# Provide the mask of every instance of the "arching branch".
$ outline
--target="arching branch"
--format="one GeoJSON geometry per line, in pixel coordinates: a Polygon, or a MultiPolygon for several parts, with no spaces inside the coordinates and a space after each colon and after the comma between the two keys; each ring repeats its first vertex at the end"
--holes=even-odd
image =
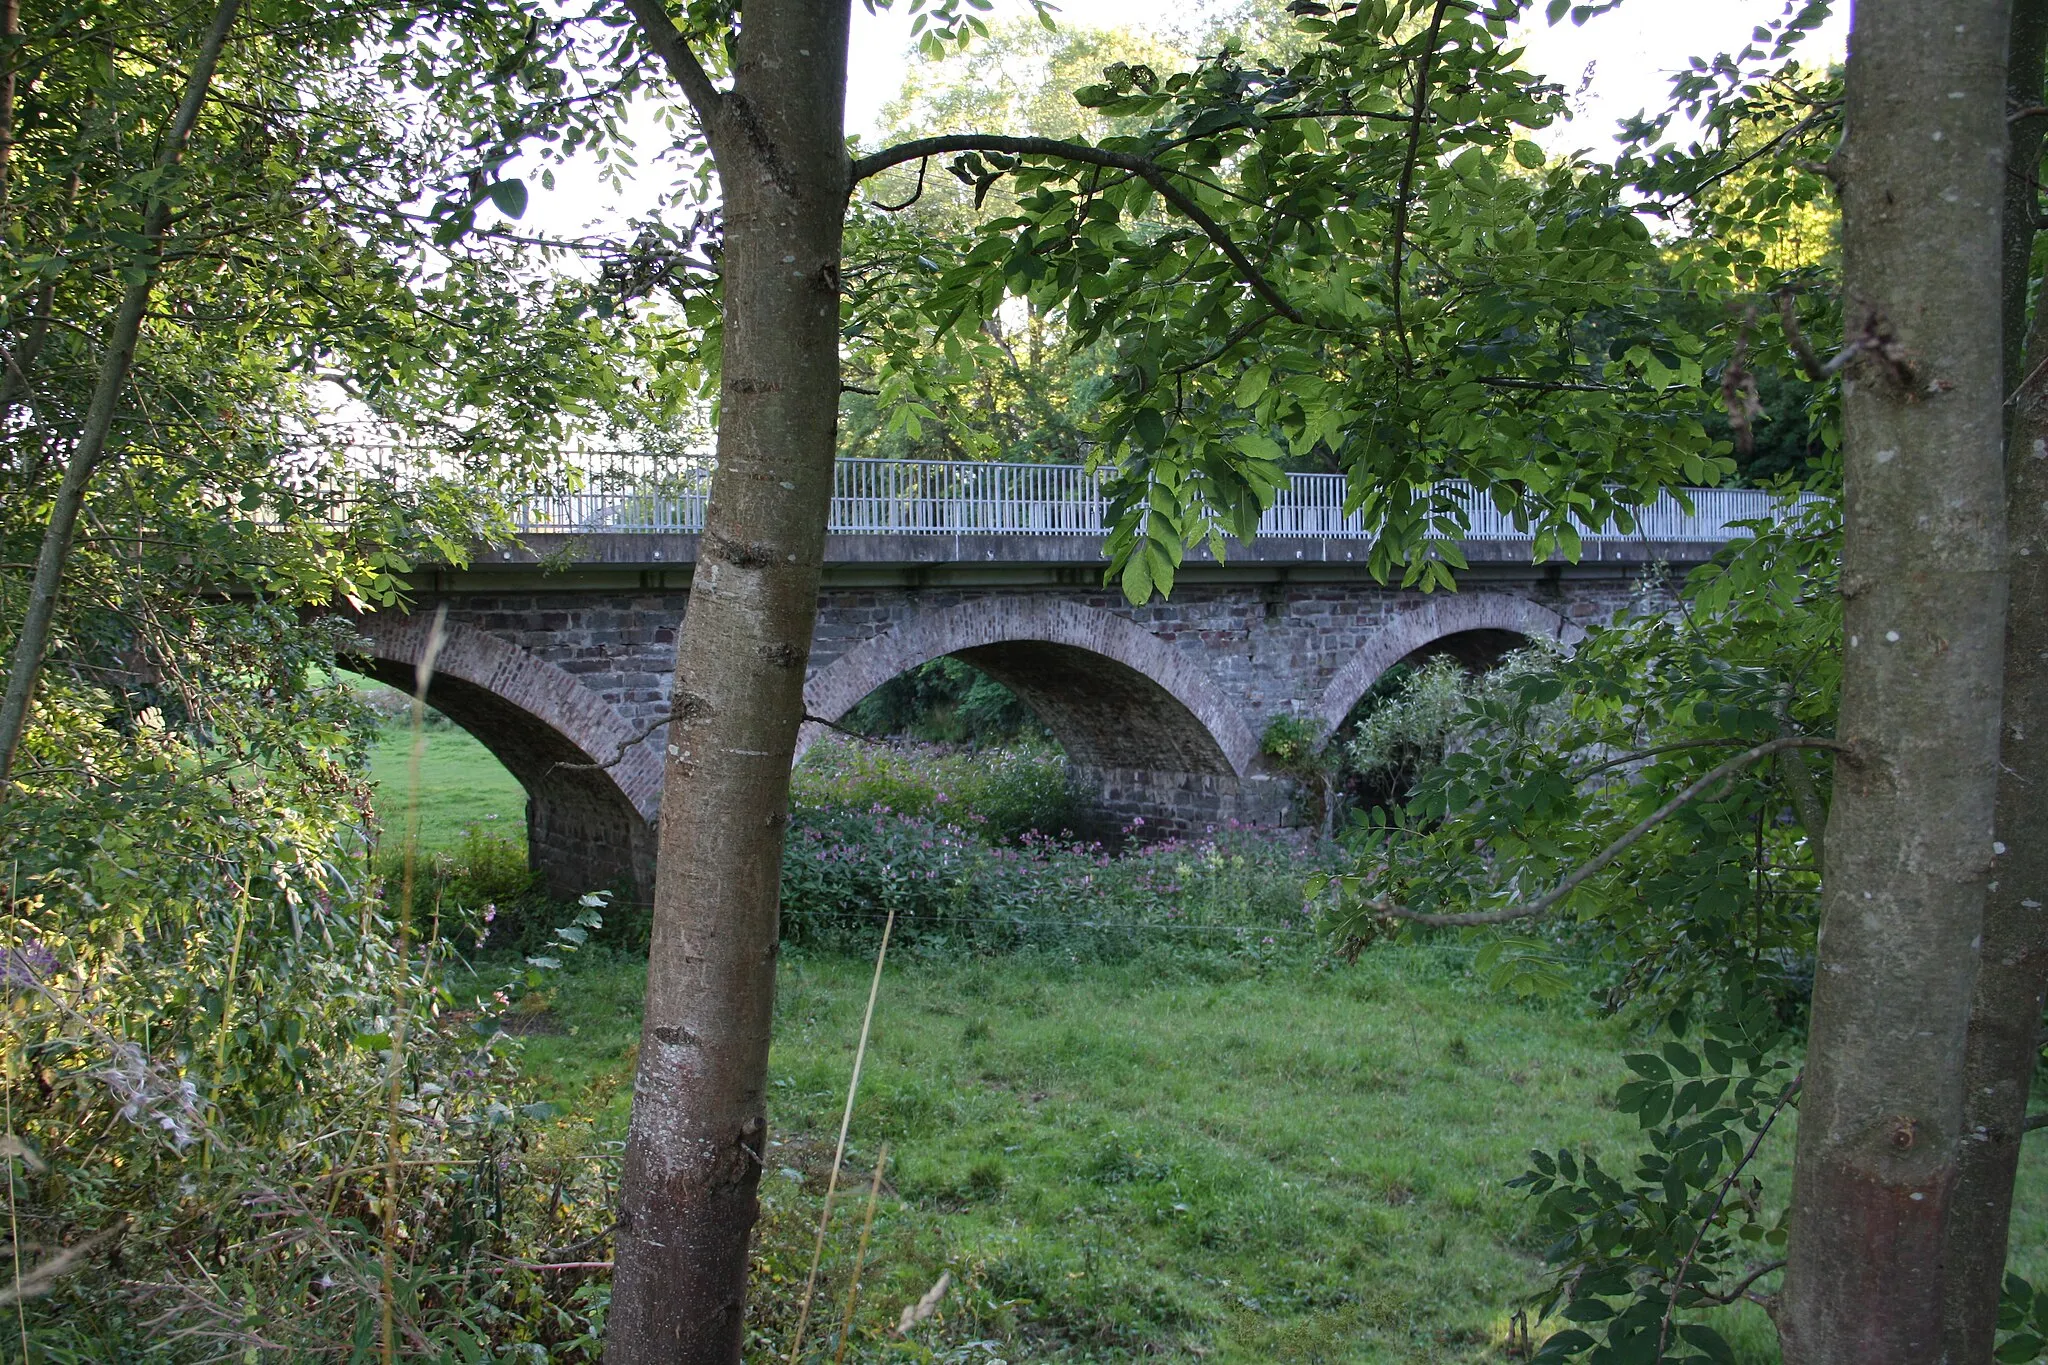
{"type": "Polygon", "coordinates": [[[853,162],[848,189],[895,165],[946,153],[980,152],[1056,159],[1126,171],[1140,177],[1180,213],[1194,223],[1229,258],[1247,284],[1280,315],[1300,325],[1308,320],[1281,294],[1234,241],[1224,227],[1170,180],[1174,171],[1144,157],[1051,138],[961,134],[918,139],[892,146],[853,162]]]}
{"type": "Polygon", "coordinates": [[[1579,866],[1545,894],[1527,903],[1495,911],[1446,914],[1425,914],[1383,899],[1367,903],[1367,909],[1391,918],[1438,927],[1472,927],[1502,924],[1535,917],[1550,910],[1671,816],[1727,778],[1762,759],[1782,751],[1800,749],[1827,749],[1846,752],[1847,745],[1830,738],[1799,736],[1774,739],[1755,746],[1719,764],[1630,829],[1594,857],[1579,866]]]}
{"type": "Polygon", "coordinates": [[[908,198],[894,204],[875,202],[874,207],[886,212],[898,212],[909,208],[920,199],[924,191],[930,157],[919,158],[919,169],[915,188],[908,198]]]}
{"type": "Polygon", "coordinates": [[[725,106],[725,96],[716,87],[684,37],[674,24],[661,0],[624,0],[625,6],[637,21],[650,47],[685,94],[708,136],[712,136],[725,106]]]}

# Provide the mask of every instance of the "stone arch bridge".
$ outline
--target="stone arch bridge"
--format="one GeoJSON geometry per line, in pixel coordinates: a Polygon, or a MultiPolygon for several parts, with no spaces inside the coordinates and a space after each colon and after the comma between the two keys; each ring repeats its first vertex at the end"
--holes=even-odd
{"type": "MultiPolygon", "coordinates": [[[[880,512],[846,496],[836,499],[805,696],[810,715],[835,721],[878,686],[929,659],[958,656],[1014,690],[1060,740],[1102,826],[1143,816],[1149,829],[1180,831],[1228,821],[1286,823],[1296,794],[1262,762],[1258,737],[1275,716],[1297,716],[1332,730],[1389,667],[1412,656],[1447,651],[1477,665],[1538,637],[1572,644],[1590,624],[1641,606],[1661,574],[1701,562],[1727,539],[1726,522],[1763,511],[1746,503],[1667,510],[1663,525],[1587,540],[1579,563],[1531,563],[1528,539],[1475,522],[1457,592],[1426,594],[1378,585],[1364,569],[1368,542],[1344,525],[1340,489],[1327,490],[1323,515],[1282,517],[1222,562],[1191,551],[1170,599],[1134,608],[1103,582],[1099,507],[1074,509],[1074,498],[992,500],[962,509],[959,496],[893,499],[880,512]]],[[[380,680],[410,691],[437,609],[446,607],[445,632],[427,699],[502,760],[527,791],[530,857],[558,893],[624,882],[651,891],[665,714],[702,512],[686,495],[668,502],[597,498],[536,500],[523,542],[460,567],[415,572],[411,612],[362,615],[360,668],[380,680]]]]}

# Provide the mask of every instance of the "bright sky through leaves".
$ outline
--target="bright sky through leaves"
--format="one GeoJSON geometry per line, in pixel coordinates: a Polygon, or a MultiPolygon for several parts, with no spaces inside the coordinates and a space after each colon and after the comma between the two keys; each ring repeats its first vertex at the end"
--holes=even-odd
{"type": "MultiPolygon", "coordinates": [[[[1630,0],[1619,9],[1576,27],[1568,21],[1552,28],[1538,14],[1525,26],[1528,65],[1576,92],[1577,118],[1540,138],[1547,150],[1606,149],[1618,120],[1641,110],[1661,108],[1668,97],[1669,79],[1693,57],[1740,49],[1755,26],[1784,14],[1787,0],[1713,0],[1709,3],[1681,3],[1677,0],[1630,0]]],[[[909,16],[901,5],[874,16],[855,3],[847,111],[847,128],[872,144],[879,110],[899,93],[912,60],[909,16]]],[[[583,167],[555,167],[556,191],[536,190],[525,223],[553,232],[571,232],[594,219],[613,231],[628,218],[649,211],[666,173],[656,168],[620,197],[583,167]]],[[[1147,29],[1197,29],[1209,4],[1171,4],[1156,0],[1068,0],[1057,16],[1062,24],[1147,29]]],[[[1846,41],[1846,2],[1801,54],[1816,65],[1841,58],[1846,41]]],[[[653,152],[665,139],[650,117],[636,119],[643,167],[653,168],[653,152]]],[[[992,23],[1028,13],[1024,0],[993,0],[992,23]]]]}

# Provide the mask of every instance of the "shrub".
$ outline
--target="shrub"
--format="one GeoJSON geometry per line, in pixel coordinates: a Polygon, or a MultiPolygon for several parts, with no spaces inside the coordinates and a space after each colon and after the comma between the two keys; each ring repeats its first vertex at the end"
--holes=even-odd
{"type": "Polygon", "coordinates": [[[861,741],[832,735],[813,744],[793,776],[791,801],[795,812],[866,811],[879,807],[894,813],[929,817],[966,828],[993,842],[1015,842],[1030,832],[1058,833],[1073,822],[1074,802],[1063,757],[1053,750],[1032,746],[966,751],[939,745],[861,741]]]}
{"type": "Polygon", "coordinates": [[[1010,744],[1029,737],[1042,740],[1050,735],[1013,692],[962,660],[945,656],[913,668],[884,684],[853,708],[844,719],[848,728],[870,736],[902,736],[930,742],[965,743],[978,746],[1010,744]]]}
{"type": "MultiPolygon", "coordinates": [[[[495,993],[458,962],[478,928],[455,895],[433,899],[421,881],[409,921],[370,865],[368,792],[358,776],[368,722],[343,690],[309,684],[338,642],[285,613],[229,605],[205,621],[205,645],[182,660],[192,705],[184,710],[50,673],[9,807],[8,893],[0,903],[0,1064],[8,1091],[10,1204],[31,1299],[19,1308],[37,1360],[318,1358],[336,1350],[373,1354],[387,1298],[408,1355],[491,1360],[521,1342],[559,1347],[554,1359],[595,1359],[586,1321],[536,1275],[505,1263],[543,1260],[546,1248],[602,1229],[603,1193],[592,1188],[570,1217],[560,1189],[596,1181],[578,1161],[559,1182],[533,1167],[536,1118],[497,1020],[515,994],[533,994],[553,956],[521,961],[495,993]],[[384,1221],[387,1142],[398,1150],[396,1222],[384,1221]]],[[[515,845],[497,840],[469,850],[478,890],[511,879],[515,845]]],[[[595,926],[587,912],[551,936],[567,952],[595,926]]]]}
{"type": "Polygon", "coordinates": [[[1132,847],[1118,856],[1103,844],[1040,832],[1027,817],[1071,810],[1062,764],[1052,755],[1030,750],[964,755],[935,746],[865,745],[831,741],[814,748],[800,771],[781,881],[785,939],[836,948],[871,944],[889,910],[896,911],[898,939],[921,951],[1043,949],[1100,958],[1165,948],[1266,955],[1306,933],[1301,886],[1328,856],[1307,834],[1230,827],[1193,839],[1170,839],[1132,847]]]}

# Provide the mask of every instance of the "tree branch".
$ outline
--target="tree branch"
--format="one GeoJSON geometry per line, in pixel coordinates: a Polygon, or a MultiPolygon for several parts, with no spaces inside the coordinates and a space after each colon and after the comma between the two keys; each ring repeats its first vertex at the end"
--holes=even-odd
{"type": "MultiPolygon", "coordinates": [[[[1685,1278],[1713,1221],[1718,1215],[1741,1172],[1753,1161],[1776,1121],[1802,1087],[1803,1073],[1785,1086],[1772,1109],[1743,1154],[1721,1181],[1708,1216],[1700,1221],[1690,1247],[1678,1267],[1661,1323],[1654,1360],[1662,1361],[1678,1303],[1678,1299],[1685,1287],[1685,1278]]],[[[1732,1292],[1729,1298],[1715,1300],[1723,1303],[1730,1302],[1770,1269],[1782,1267],[1785,1262],[1781,1261],[1776,1265],[1753,1273],[1732,1292]]],[[[1703,1291],[1696,1291],[1709,1298],[1715,1297],[1703,1291]]]]}
{"type": "Polygon", "coordinates": [[[713,136],[725,108],[725,96],[716,87],[683,36],[669,16],[662,0],[622,0],[639,24],[648,44],[683,91],[709,137],[713,136]]]}
{"type": "MultiPolygon", "coordinates": [[[[1820,799],[1803,756],[1795,751],[1779,756],[1781,773],[1805,831],[1814,866],[1818,869],[1824,866],[1824,839],[1827,811],[1820,799]]],[[[1781,689],[1779,707],[1781,735],[1789,735],[1791,726],[1790,709],[1793,685],[1789,682],[1781,689]]]]}
{"type": "Polygon", "coordinates": [[[558,762],[550,765],[548,772],[563,771],[608,771],[618,765],[630,749],[654,735],[670,722],[672,717],[665,713],[648,724],[635,734],[617,742],[611,757],[605,761],[592,763],[580,763],[558,762]]]}
{"type": "Polygon", "coordinates": [[[1419,160],[1422,129],[1428,102],[1429,79],[1440,40],[1441,27],[1451,0],[1439,0],[1433,11],[1418,67],[1407,149],[1397,190],[1392,221],[1392,259],[1391,282],[1392,316],[1397,337],[1408,364],[1412,367],[1413,355],[1408,340],[1403,311],[1403,274],[1407,227],[1411,205],[1414,174],[1419,160]]]}
{"type": "Polygon", "coordinates": [[[1447,914],[1417,912],[1385,900],[1369,902],[1367,908],[1389,917],[1437,927],[1473,927],[1507,923],[1542,915],[1607,866],[1665,820],[1729,776],[1774,753],[1792,749],[1814,748],[1846,751],[1847,746],[1834,739],[1815,737],[1782,737],[1755,746],[1713,768],[1567,876],[1543,896],[1525,904],[1496,911],[1447,914]]]}
{"type": "Polygon", "coordinates": [[[1297,324],[1306,325],[1308,320],[1278,291],[1213,217],[1168,178],[1178,173],[1144,157],[1051,138],[960,134],[918,139],[895,145],[853,162],[848,189],[892,166],[944,153],[979,151],[1008,155],[1044,157],[1122,170],[1137,175],[1178,211],[1199,227],[1233,263],[1246,283],[1280,315],[1297,324]]]}
{"type": "Polygon", "coordinates": [[[1747,1296],[1747,1292],[1759,1279],[1786,1267],[1787,1261],[1781,1259],[1759,1266],[1753,1270],[1728,1291],[1720,1294],[1697,1290],[1704,1300],[1718,1304],[1729,1304],[1747,1296]]]}
{"type": "Polygon", "coordinates": [[[1275,315],[1270,310],[1253,316],[1240,325],[1214,349],[1205,355],[1168,370],[1167,375],[1181,375],[1205,368],[1219,361],[1241,342],[1261,327],[1275,315]]]}
{"type": "Polygon", "coordinates": [[[1795,292],[1789,287],[1779,289],[1778,297],[1780,314],[1786,339],[1807,378],[1814,382],[1821,382],[1828,378],[1828,372],[1801,328],[1797,317],[1795,292]]]}
{"type": "Polygon", "coordinates": [[[894,204],[875,202],[873,206],[885,212],[898,212],[909,208],[920,199],[924,191],[930,158],[924,157],[919,159],[919,169],[915,188],[908,198],[894,204]]]}
{"type": "MultiPolygon", "coordinates": [[[[1705,191],[1763,158],[1784,148],[1809,130],[1837,116],[1840,101],[1828,101],[1815,106],[1815,111],[1752,152],[1739,158],[1698,182],[1681,196],[1687,201],[1697,203],[1705,191]]],[[[1835,177],[1832,171],[1824,165],[1802,161],[1795,164],[1832,181],[1835,177]]]]}
{"type": "Polygon", "coordinates": [[[1605,393],[1622,391],[1618,386],[1569,381],[1549,381],[1507,376],[1479,376],[1474,381],[1485,387],[1545,392],[1605,393]]]}
{"type": "Polygon", "coordinates": [[[2029,1132],[2048,1127],[2048,1110],[2028,1116],[2023,1125],[2022,1132],[2029,1132]]]}
{"type": "Polygon", "coordinates": [[[1571,780],[1576,783],[1608,770],[1667,753],[1703,748],[1721,748],[1741,746],[1746,740],[1731,738],[1702,738],[1675,742],[1627,752],[1611,759],[1592,764],[1573,774],[1571,780]]]}

